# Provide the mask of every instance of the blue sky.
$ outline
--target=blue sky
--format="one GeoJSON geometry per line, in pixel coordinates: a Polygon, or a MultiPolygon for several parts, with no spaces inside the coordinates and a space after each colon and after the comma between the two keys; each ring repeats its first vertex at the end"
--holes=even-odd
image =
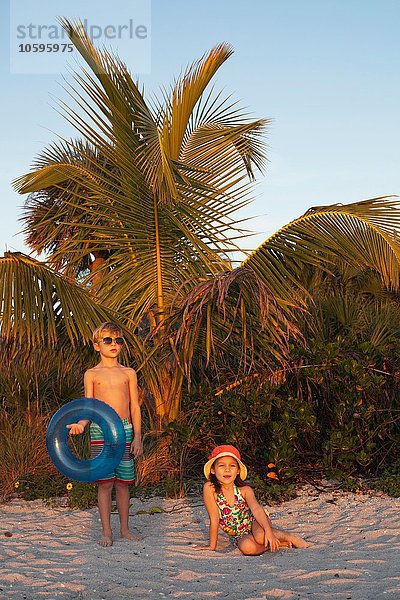
{"type": "MultiPolygon", "coordinates": [[[[269,162],[265,175],[259,177],[253,203],[241,216],[257,215],[251,226],[259,234],[246,245],[254,247],[279,227],[300,215],[311,206],[341,202],[346,203],[381,195],[400,193],[399,147],[400,119],[400,37],[398,33],[400,18],[400,2],[396,0],[260,0],[237,1],[233,0],[153,0],[147,4],[151,9],[151,29],[149,39],[151,50],[150,73],[137,74],[148,93],[157,92],[162,84],[168,84],[183,68],[217,43],[227,41],[234,47],[235,53],[216,75],[217,86],[232,94],[256,117],[273,118],[267,138],[269,162]]],[[[5,2],[1,4],[2,35],[0,40],[2,91],[0,98],[0,114],[2,138],[0,169],[0,253],[7,249],[26,251],[19,221],[23,199],[10,188],[12,179],[28,171],[34,158],[57,134],[68,137],[75,135],[73,130],[54,109],[56,98],[66,98],[61,73],[40,73],[20,74],[10,73],[10,43],[15,49],[17,41],[10,25],[10,16],[16,8],[23,10],[25,0],[11,0],[12,7],[5,2]]],[[[90,0],[84,3],[85,14],[75,12],[74,1],[41,2],[41,10],[52,15],[56,3],[66,16],[99,18],[100,12],[125,15],[134,10],[132,0],[107,2],[90,0]]],[[[133,65],[135,58],[124,46],[120,56],[128,65],[133,65]]]]}

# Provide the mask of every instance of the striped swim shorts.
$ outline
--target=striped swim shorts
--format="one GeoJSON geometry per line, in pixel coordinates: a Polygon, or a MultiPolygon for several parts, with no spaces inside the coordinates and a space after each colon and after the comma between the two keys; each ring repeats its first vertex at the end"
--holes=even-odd
{"type": "MultiPolygon", "coordinates": [[[[126,436],[126,444],[124,454],[118,466],[105,477],[97,481],[96,483],[101,483],[109,481],[119,481],[126,484],[133,484],[135,480],[135,469],[134,460],[130,453],[130,448],[133,437],[133,427],[127,418],[122,419],[126,436]]],[[[95,423],[90,423],[90,436],[91,458],[96,458],[100,453],[104,445],[104,437],[101,428],[95,423]]]]}

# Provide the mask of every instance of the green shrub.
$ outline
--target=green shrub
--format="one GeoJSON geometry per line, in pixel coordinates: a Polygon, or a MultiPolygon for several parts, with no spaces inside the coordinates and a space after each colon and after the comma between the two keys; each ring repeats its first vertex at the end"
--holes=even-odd
{"type": "Polygon", "coordinates": [[[86,509],[91,508],[97,504],[97,485],[93,483],[79,482],[72,482],[72,488],[68,490],[68,504],[70,508],[78,508],[82,510],[86,509]]]}
{"type": "Polygon", "coordinates": [[[386,468],[379,477],[372,481],[371,486],[373,488],[384,492],[390,496],[395,497],[400,497],[400,458],[396,462],[386,468]]]}
{"type": "Polygon", "coordinates": [[[397,498],[400,497],[400,475],[386,474],[378,479],[377,481],[372,484],[373,488],[382,491],[389,495],[389,496],[397,498]]]}
{"type": "Polygon", "coordinates": [[[280,482],[271,482],[260,477],[257,476],[253,478],[252,477],[250,482],[255,492],[257,498],[261,503],[269,505],[280,502],[292,499],[297,495],[295,483],[290,481],[280,482]]]}
{"type": "Polygon", "coordinates": [[[51,498],[64,496],[67,492],[66,487],[68,480],[61,475],[50,476],[48,475],[32,476],[22,475],[14,484],[15,492],[22,498],[29,501],[39,499],[47,500],[51,498]]]}

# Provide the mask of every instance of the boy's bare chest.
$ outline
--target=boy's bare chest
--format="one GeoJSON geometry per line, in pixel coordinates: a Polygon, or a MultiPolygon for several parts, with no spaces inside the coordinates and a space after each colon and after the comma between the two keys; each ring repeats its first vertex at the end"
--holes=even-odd
{"type": "Polygon", "coordinates": [[[95,388],[103,390],[116,390],[123,391],[124,389],[129,390],[129,380],[127,374],[123,372],[98,372],[94,377],[94,384],[95,388]]]}

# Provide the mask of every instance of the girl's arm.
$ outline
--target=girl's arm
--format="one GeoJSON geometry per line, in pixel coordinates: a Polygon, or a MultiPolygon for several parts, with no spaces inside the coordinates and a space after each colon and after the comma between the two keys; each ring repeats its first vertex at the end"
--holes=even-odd
{"type": "Polygon", "coordinates": [[[241,492],[245,499],[253,515],[259,524],[264,530],[264,541],[265,547],[269,546],[271,552],[278,550],[280,546],[278,538],[274,534],[272,528],[272,524],[268,516],[265,512],[263,508],[256,499],[253,490],[248,486],[241,488],[241,492]]]}
{"type": "Polygon", "coordinates": [[[219,520],[220,516],[219,514],[219,510],[216,503],[214,495],[214,486],[209,482],[205,482],[203,490],[203,495],[204,503],[210,519],[209,532],[209,546],[200,546],[199,549],[205,549],[215,551],[217,543],[218,535],[219,520]]]}

